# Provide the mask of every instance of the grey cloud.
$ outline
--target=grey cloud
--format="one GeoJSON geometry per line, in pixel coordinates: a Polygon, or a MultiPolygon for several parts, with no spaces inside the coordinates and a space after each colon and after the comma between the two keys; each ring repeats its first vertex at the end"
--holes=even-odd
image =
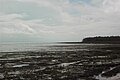
{"type": "MultiPolygon", "coordinates": [[[[92,1],[90,4],[90,5],[82,3],[83,4],[74,4],[69,2],[69,0],[27,0],[11,0],[13,1],[21,4],[22,3],[27,3],[27,5],[32,5],[31,8],[35,5],[32,4],[36,4],[38,9],[39,8],[42,6],[47,7],[45,8],[51,9],[54,13],[48,11],[48,13],[46,12],[47,17],[46,18],[37,17],[39,14],[35,17],[35,15],[32,15],[33,19],[23,19],[28,15],[25,15],[21,13],[5,13],[1,12],[0,17],[0,29],[1,27],[0,33],[12,33],[11,36],[14,32],[14,34],[18,33],[27,35],[32,36],[36,36],[38,39],[38,37],[43,38],[46,40],[52,40],[56,41],[61,40],[72,40],[77,41],[75,40],[81,39],[85,36],[88,36],[93,35],[91,36],[100,35],[119,35],[120,33],[119,31],[120,27],[119,28],[120,24],[119,22],[120,20],[120,0],[90,0],[92,1]],[[73,13],[71,15],[70,10],[76,11],[77,15],[73,13]],[[53,16],[56,18],[51,18],[51,16],[53,16]],[[58,23],[59,24],[54,24],[54,23],[58,23]],[[47,15],[47,14],[51,14],[49,15],[47,15]],[[47,21],[48,23],[48,24],[46,23],[47,21]]],[[[23,11],[26,11],[24,8],[23,9],[23,11]]],[[[34,13],[34,9],[32,9],[33,11],[34,13]]],[[[17,9],[18,8],[14,9],[17,10],[17,9]]]]}

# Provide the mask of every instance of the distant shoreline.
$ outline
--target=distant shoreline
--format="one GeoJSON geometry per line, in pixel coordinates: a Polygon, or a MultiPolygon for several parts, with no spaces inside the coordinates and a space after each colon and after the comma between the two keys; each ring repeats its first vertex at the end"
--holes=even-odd
{"type": "Polygon", "coordinates": [[[88,37],[84,38],[81,42],[58,42],[58,43],[71,44],[120,44],[120,36],[110,36],[104,37],[98,36],[100,37],[88,37]]]}
{"type": "Polygon", "coordinates": [[[110,36],[104,37],[98,36],[100,37],[88,37],[83,39],[82,42],[83,43],[91,43],[104,44],[120,44],[120,36],[110,36]]]}
{"type": "Polygon", "coordinates": [[[58,42],[56,43],[65,44],[80,44],[84,42],[58,42]]]}

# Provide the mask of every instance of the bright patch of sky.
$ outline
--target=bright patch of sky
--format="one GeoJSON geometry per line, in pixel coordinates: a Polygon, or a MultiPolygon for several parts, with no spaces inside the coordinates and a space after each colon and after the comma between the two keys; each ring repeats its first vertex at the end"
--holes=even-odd
{"type": "Polygon", "coordinates": [[[77,3],[77,4],[81,3],[90,4],[92,0],[70,0],[71,3],[77,3]]]}
{"type": "Polygon", "coordinates": [[[119,35],[120,33],[120,21],[120,0],[0,0],[0,42],[42,42],[61,41],[81,41],[83,37],[90,36],[97,36],[104,35],[102,36],[111,35],[119,35]]]}

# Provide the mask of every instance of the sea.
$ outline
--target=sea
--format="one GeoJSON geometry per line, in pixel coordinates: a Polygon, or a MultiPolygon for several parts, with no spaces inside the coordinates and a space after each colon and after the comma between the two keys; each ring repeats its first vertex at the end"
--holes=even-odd
{"type": "Polygon", "coordinates": [[[23,51],[39,51],[43,50],[56,49],[60,49],[60,50],[64,49],[69,50],[70,47],[70,51],[72,48],[72,50],[76,50],[76,47],[80,49],[83,49],[84,51],[85,47],[92,46],[96,46],[107,45],[111,45],[109,44],[79,44],[81,43],[78,44],[74,43],[76,44],[72,43],[71,44],[69,43],[0,43],[0,52],[12,52],[16,51],[14,52],[23,51]]]}

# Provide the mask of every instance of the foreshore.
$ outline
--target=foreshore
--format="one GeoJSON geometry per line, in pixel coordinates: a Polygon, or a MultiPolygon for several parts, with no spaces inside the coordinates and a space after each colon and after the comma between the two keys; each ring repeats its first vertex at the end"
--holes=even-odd
{"type": "Polygon", "coordinates": [[[0,79],[7,80],[12,80],[10,79],[17,80],[41,80],[101,80],[105,78],[107,79],[114,77],[117,79],[118,78],[120,78],[120,77],[116,77],[114,76],[119,75],[120,71],[120,45],[94,45],[88,44],[90,45],[65,45],[49,46],[49,49],[41,51],[30,51],[6,52],[0,52],[0,79]]]}

